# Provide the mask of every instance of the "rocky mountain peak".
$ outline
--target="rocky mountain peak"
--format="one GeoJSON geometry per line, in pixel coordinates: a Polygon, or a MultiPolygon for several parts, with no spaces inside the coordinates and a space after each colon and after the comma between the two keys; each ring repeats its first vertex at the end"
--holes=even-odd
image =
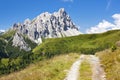
{"type": "Polygon", "coordinates": [[[18,23],[13,25],[13,29],[14,27],[17,31],[17,32],[25,35],[29,37],[28,38],[36,43],[40,44],[41,42],[42,44],[42,39],[45,38],[45,39],[48,38],[55,38],[62,37],[73,36],[78,35],[81,33],[78,30],[78,29],[72,21],[70,17],[67,13],[64,8],[62,8],[57,11],[59,12],[50,13],[46,12],[41,14],[32,20],[27,19],[23,22],[25,23],[18,23]]]}
{"type": "Polygon", "coordinates": [[[67,15],[65,9],[64,8],[60,8],[58,12],[62,17],[62,15],[66,16],[67,15]]]}
{"type": "Polygon", "coordinates": [[[60,8],[58,12],[64,12],[66,10],[64,8],[60,8]]]}
{"type": "Polygon", "coordinates": [[[24,24],[30,24],[31,22],[31,21],[28,17],[24,22],[24,24]]]}
{"type": "Polygon", "coordinates": [[[12,46],[19,47],[21,48],[19,49],[22,49],[26,51],[30,51],[31,49],[28,45],[24,40],[24,39],[20,33],[16,33],[13,38],[13,42],[12,46]]]}

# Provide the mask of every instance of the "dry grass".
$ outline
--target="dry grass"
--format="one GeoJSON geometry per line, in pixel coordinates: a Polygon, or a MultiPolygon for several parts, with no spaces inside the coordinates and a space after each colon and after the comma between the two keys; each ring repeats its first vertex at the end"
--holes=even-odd
{"type": "Polygon", "coordinates": [[[106,74],[107,80],[120,80],[120,48],[119,48],[113,52],[109,51],[111,50],[106,50],[95,54],[100,57],[101,62],[103,65],[102,66],[104,67],[106,74]]]}
{"type": "Polygon", "coordinates": [[[64,55],[56,56],[48,60],[41,61],[35,64],[31,64],[30,66],[25,69],[18,72],[15,72],[5,76],[1,77],[0,80],[62,80],[64,79],[66,74],[67,74],[67,72],[72,64],[79,56],[79,55],[75,53],[72,53],[64,55]]]}

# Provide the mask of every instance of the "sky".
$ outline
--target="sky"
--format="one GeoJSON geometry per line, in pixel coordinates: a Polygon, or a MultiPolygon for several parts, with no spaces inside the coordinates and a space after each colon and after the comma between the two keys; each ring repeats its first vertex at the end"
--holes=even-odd
{"type": "Polygon", "coordinates": [[[6,30],[10,28],[14,23],[20,22],[22,23],[27,18],[31,19],[31,20],[36,17],[40,14],[44,12],[48,12],[52,13],[59,10],[61,8],[65,8],[66,11],[70,16],[72,20],[82,33],[97,33],[104,32],[108,30],[115,29],[120,29],[120,0],[0,0],[0,30],[6,30]]]}

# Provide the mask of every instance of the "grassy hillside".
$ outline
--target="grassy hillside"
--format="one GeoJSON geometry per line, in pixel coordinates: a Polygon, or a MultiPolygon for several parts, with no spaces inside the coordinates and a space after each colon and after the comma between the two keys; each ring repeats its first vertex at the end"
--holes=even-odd
{"type": "Polygon", "coordinates": [[[94,54],[95,52],[103,50],[109,48],[114,45],[116,41],[120,40],[120,30],[116,30],[112,31],[109,31],[105,33],[99,34],[83,34],[78,36],[70,37],[62,38],[48,39],[43,43],[35,48],[33,51],[33,53],[41,55],[44,55],[48,57],[55,56],[53,55],[64,53],[74,52],[79,53],[90,54],[94,54]]]}
{"type": "Polygon", "coordinates": [[[22,70],[18,72],[11,73],[10,75],[1,77],[0,80],[63,80],[65,77],[67,73],[67,72],[74,61],[76,61],[76,59],[78,59],[80,55],[79,55],[75,53],[71,53],[64,55],[56,56],[52,58],[47,60],[48,59],[35,63],[36,64],[32,64],[23,70],[22,70]]]}
{"type": "Polygon", "coordinates": [[[3,57],[7,57],[7,54],[5,52],[5,45],[7,44],[5,40],[2,38],[0,38],[0,59],[3,57]]]}
{"type": "Polygon", "coordinates": [[[108,80],[120,80],[120,48],[119,48],[113,52],[110,50],[105,50],[95,54],[100,57],[101,63],[104,65],[102,65],[104,68],[106,73],[107,79],[108,80]]]}
{"type": "Polygon", "coordinates": [[[120,30],[109,31],[105,33],[99,34],[82,34],[78,36],[69,37],[63,38],[57,38],[44,40],[44,42],[35,48],[36,44],[31,41],[24,35],[23,36],[25,40],[33,50],[28,52],[27,52],[23,50],[19,50],[19,48],[17,47],[13,47],[12,44],[13,35],[15,34],[15,31],[11,31],[11,30],[7,32],[0,36],[0,74],[7,74],[21,69],[24,68],[33,62],[34,62],[48,58],[50,58],[56,55],[71,53],[77,53],[90,54],[94,54],[94,53],[105,49],[110,48],[118,41],[120,40],[120,30]]]}
{"type": "MultiPolygon", "coordinates": [[[[16,31],[12,30],[10,30],[8,31],[2,35],[0,35],[0,75],[3,74],[7,74],[21,69],[24,68],[31,63],[32,63],[33,59],[32,61],[33,58],[32,57],[33,53],[31,51],[27,52],[23,50],[20,50],[19,47],[16,47],[12,46],[12,43],[13,37],[16,31]]],[[[29,40],[27,37],[23,36],[25,40],[29,45],[32,49],[36,46],[36,44],[29,40]]]]}
{"type": "Polygon", "coordinates": [[[7,40],[8,40],[14,35],[16,31],[14,30],[9,30],[7,31],[1,35],[0,36],[1,37],[7,40]]]}
{"type": "Polygon", "coordinates": [[[7,48],[6,47],[8,43],[11,39],[12,36],[14,35],[15,31],[13,31],[9,30],[9,31],[1,35],[0,36],[0,58],[4,58],[8,57],[7,48]]]}

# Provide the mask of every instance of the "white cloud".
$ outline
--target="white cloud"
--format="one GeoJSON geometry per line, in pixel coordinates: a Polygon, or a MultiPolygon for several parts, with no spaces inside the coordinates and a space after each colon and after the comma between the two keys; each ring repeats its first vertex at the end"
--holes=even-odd
{"type": "Polygon", "coordinates": [[[73,0],[63,0],[61,1],[68,2],[73,2],[73,0]]]}
{"type": "Polygon", "coordinates": [[[89,30],[88,28],[86,32],[89,33],[101,33],[111,29],[113,26],[114,28],[114,24],[111,23],[105,20],[103,20],[103,21],[99,23],[99,24],[95,26],[90,28],[89,30]]]}
{"type": "Polygon", "coordinates": [[[114,17],[112,18],[116,20],[114,22],[117,27],[120,27],[120,14],[115,14],[111,17],[114,17]]]}
{"type": "Polygon", "coordinates": [[[86,33],[100,33],[105,32],[109,30],[111,30],[120,29],[120,14],[114,14],[112,17],[114,20],[113,24],[105,20],[104,20],[97,25],[93,27],[91,27],[91,28],[86,30],[86,33]]]}
{"type": "Polygon", "coordinates": [[[0,30],[0,32],[5,32],[5,30],[0,30]]]}

